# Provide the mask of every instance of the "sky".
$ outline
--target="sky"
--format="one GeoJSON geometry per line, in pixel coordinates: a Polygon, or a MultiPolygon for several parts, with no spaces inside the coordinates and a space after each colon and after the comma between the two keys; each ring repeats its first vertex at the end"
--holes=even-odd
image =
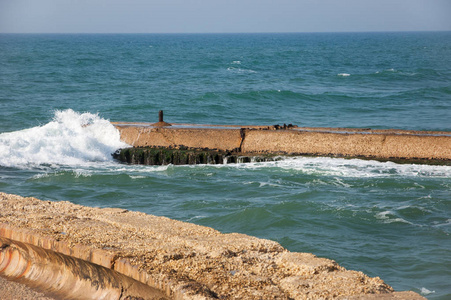
{"type": "Polygon", "coordinates": [[[192,33],[285,32],[356,32],[379,31],[451,31],[451,0],[0,0],[0,33],[192,33]]]}

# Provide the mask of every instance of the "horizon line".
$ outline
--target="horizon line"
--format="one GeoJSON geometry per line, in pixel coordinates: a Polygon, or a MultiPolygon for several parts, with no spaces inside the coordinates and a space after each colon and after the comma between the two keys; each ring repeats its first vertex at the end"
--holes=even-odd
{"type": "Polygon", "coordinates": [[[333,33],[397,33],[434,32],[451,32],[451,29],[447,30],[388,30],[360,31],[292,31],[282,32],[284,31],[276,32],[278,31],[270,32],[217,32],[0,32],[0,34],[59,34],[106,34],[112,34],[116,35],[125,34],[123,35],[132,34],[171,34],[177,35],[188,34],[283,34],[320,33],[324,33],[328,34],[333,33]]]}

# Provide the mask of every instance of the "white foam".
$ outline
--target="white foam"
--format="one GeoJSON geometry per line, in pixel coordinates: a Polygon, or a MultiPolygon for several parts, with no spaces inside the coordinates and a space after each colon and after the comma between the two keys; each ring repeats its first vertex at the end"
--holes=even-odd
{"type": "Polygon", "coordinates": [[[346,73],[340,73],[336,75],[339,76],[344,77],[348,77],[352,74],[346,73]]]}
{"type": "Polygon", "coordinates": [[[249,69],[245,69],[232,67],[228,67],[227,70],[234,73],[242,74],[246,74],[257,73],[256,71],[249,69]]]}
{"type": "Polygon", "coordinates": [[[408,76],[415,76],[419,74],[415,72],[405,72],[397,70],[393,68],[389,68],[391,69],[386,69],[382,71],[376,71],[375,75],[376,74],[394,73],[396,74],[408,76]]]}
{"type": "MultiPolygon", "coordinates": [[[[451,225],[451,219],[447,219],[442,222],[438,221],[434,221],[431,223],[435,226],[433,227],[447,227],[451,225]]],[[[446,234],[449,235],[449,233],[446,234]]]]}
{"type": "Polygon", "coordinates": [[[259,182],[259,187],[263,187],[267,186],[274,187],[282,187],[282,185],[280,184],[269,182],[259,182]]]}
{"type": "Polygon", "coordinates": [[[436,292],[434,291],[428,290],[427,288],[423,287],[421,289],[421,294],[425,296],[431,294],[436,292]]]}
{"type": "Polygon", "coordinates": [[[195,216],[190,218],[185,221],[187,222],[191,222],[198,219],[204,218],[207,216],[201,215],[197,215],[199,216],[195,216]]]}
{"type": "Polygon", "coordinates": [[[352,186],[352,185],[346,183],[341,180],[340,178],[336,177],[335,178],[334,177],[335,181],[331,183],[337,186],[339,186],[348,188],[352,186]]]}
{"type": "Polygon", "coordinates": [[[322,157],[287,157],[283,159],[271,162],[260,162],[241,164],[230,164],[225,166],[232,168],[245,168],[250,169],[273,168],[279,168],[290,171],[294,171],[310,175],[329,176],[343,178],[363,178],[406,177],[424,177],[447,178],[451,177],[451,166],[428,165],[410,164],[399,164],[391,162],[382,162],[370,160],[350,159],[322,157]]]}
{"type": "Polygon", "coordinates": [[[101,162],[112,161],[111,153],[119,148],[129,146],[120,141],[120,135],[118,130],[107,120],[103,119],[96,114],[86,113],[79,113],[69,109],[62,111],[56,111],[53,120],[45,125],[14,132],[0,134],[0,166],[24,168],[46,165],[64,165],[68,166],[85,165],[91,162],[101,162]]]}
{"type": "Polygon", "coordinates": [[[393,223],[404,223],[408,224],[413,225],[412,223],[402,218],[396,217],[394,213],[391,211],[382,211],[384,212],[380,212],[375,215],[376,219],[380,220],[384,223],[388,224],[393,223]]]}
{"type": "Polygon", "coordinates": [[[140,175],[130,175],[128,176],[132,179],[142,179],[146,178],[146,176],[140,175]]]}

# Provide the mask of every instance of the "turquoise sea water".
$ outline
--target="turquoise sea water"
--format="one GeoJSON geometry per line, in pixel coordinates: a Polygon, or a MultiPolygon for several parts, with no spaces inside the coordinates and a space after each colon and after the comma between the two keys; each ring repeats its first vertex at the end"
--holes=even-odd
{"type": "Polygon", "coordinates": [[[309,252],[335,260],[342,266],[380,277],[397,290],[412,290],[432,299],[449,299],[451,295],[451,167],[403,164],[352,159],[297,157],[274,162],[228,165],[167,166],[135,166],[120,164],[112,160],[110,154],[124,145],[109,121],[157,121],[158,110],[165,110],[165,121],[178,123],[272,125],[288,123],[304,126],[387,128],[451,131],[451,32],[431,33],[250,34],[124,35],[0,35],[0,191],[51,200],[66,200],[83,205],[103,207],[120,207],[209,226],[224,232],[238,232],[278,241],[291,251],[309,252]]]}

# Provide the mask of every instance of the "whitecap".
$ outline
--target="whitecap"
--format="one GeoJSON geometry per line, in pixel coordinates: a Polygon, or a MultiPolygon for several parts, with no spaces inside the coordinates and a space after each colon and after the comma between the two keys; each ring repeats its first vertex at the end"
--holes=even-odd
{"type": "Polygon", "coordinates": [[[392,211],[382,211],[384,212],[380,212],[375,215],[375,218],[382,221],[382,222],[386,224],[395,223],[403,223],[413,225],[412,223],[402,218],[396,217],[392,211]]]}
{"type": "Polygon", "coordinates": [[[256,71],[249,69],[245,69],[232,67],[228,67],[227,70],[234,73],[242,74],[246,74],[257,73],[256,71]]]}
{"type": "Polygon", "coordinates": [[[339,76],[344,77],[348,77],[352,74],[346,73],[340,73],[336,75],[339,76]]]}
{"type": "Polygon", "coordinates": [[[40,173],[35,175],[34,175],[30,178],[34,179],[49,178],[51,175],[48,173],[40,173]]]}
{"type": "Polygon", "coordinates": [[[69,109],[62,111],[56,111],[52,121],[44,125],[18,131],[0,134],[0,166],[23,168],[46,166],[52,168],[59,165],[65,166],[88,165],[93,162],[103,162],[112,161],[111,153],[120,148],[129,146],[121,141],[119,132],[109,121],[102,118],[96,114],[86,113],[79,113],[69,109]]]}
{"type": "Polygon", "coordinates": [[[432,291],[424,287],[423,288],[422,286],[421,291],[420,293],[425,296],[431,294],[436,292],[434,291],[432,291]]]}
{"type": "Polygon", "coordinates": [[[93,173],[91,170],[76,169],[78,170],[74,170],[74,172],[75,178],[86,177],[91,177],[93,173]]]}
{"type": "MultiPolygon", "coordinates": [[[[120,164],[113,162],[109,164],[102,163],[102,166],[106,172],[119,173],[123,173],[132,174],[130,173],[144,174],[164,172],[168,171],[172,165],[130,165],[120,164]]],[[[97,166],[96,170],[100,172],[100,166],[97,166]]],[[[135,176],[140,176],[139,174],[135,176]]],[[[136,175],[131,175],[134,176],[136,175]]]]}
{"type": "Polygon", "coordinates": [[[186,220],[186,222],[191,222],[197,219],[205,218],[207,216],[202,215],[198,215],[193,217],[192,217],[186,220]]]}
{"type": "Polygon", "coordinates": [[[132,179],[142,179],[146,178],[146,176],[140,175],[130,175],[128,176],[132,179]]]}
{"type": "Polygon", "coordinates": [[[259,182],[259,187],[263,187],[267,186],[274,187],[282,187],[282,185],[270,182],[259,182]]]}
{"type": "Polygon", "coordinates": [[[451,225],[451,219],[447,219],[442,222],[438,221],[434,221],[431,223],[435,226],[433,227],[446,227],[451,225]]]}
{"type": "Polygon", "coordinates": [[[337,177],[333,178],[336,180],[333,183],[334,185],[348,188],[353,186],[351,185],[346,183],[341,180],[341,179],[337,177]]]}

